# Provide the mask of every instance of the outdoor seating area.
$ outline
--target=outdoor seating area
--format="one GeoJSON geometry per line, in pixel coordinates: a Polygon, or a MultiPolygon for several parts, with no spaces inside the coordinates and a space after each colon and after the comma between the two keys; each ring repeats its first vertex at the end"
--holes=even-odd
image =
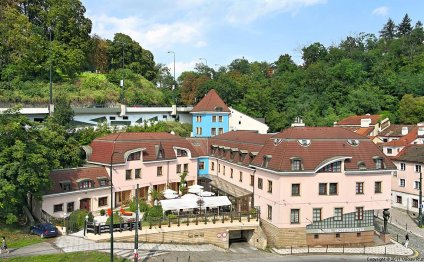
{"type": "Polygon", "coordinates": [[[194,211],[200,210],[204,210],[205,213],[207,209],[217,209],[219,215],[219,207],[230,207],[229,209],[231,210],[231,202],[227,196],[217,196],[203,197],[193,194],[186,194],[180,198],[163,200],[160,201],[164,213],[170,210],[173,214],[188,213],[195,213],[194,211]]]}

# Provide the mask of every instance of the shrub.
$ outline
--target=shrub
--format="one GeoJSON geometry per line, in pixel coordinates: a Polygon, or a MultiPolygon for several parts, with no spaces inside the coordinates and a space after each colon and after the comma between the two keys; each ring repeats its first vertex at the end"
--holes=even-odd
{"type": "Polygon", "coordinates": [[[90,213],[89,211],[88,216],[88,220],[89,222],[93,222],[94,221],[94,217],[91,211],[90,213]]]}
{"type": "Polygon", "coordinates": [[[103,209],[100,210],[100,215],[103,216],[105,215],[106,211],[103,209]]]}
{"type": "MultiPolygon", "coordinates": [[[[115,213],[113,216],[113,223],[116,224],[124,222],[123,218],[122,217],[117,214],[119,213],[115,213]]],[[[110,224],[110,218],[109,216],[106,222],[106,224],[110,224]]]]}
{"type": "Polygon", "coordinates": [[[147,211],[147,217],[156,218],[162,217],[163,215],[163,210],[161,206],[159,204],[158,206],[154,206],[147,211]]]}
{"type": "Polygon", "coordinates": [[[88,211],[84,209],[80,209],[72,212],[69,217],[69,227],[70,227],[77,231],[82,229],[84,225],[85,218],[88,214],[88,211]]]}
{"type": "Polygon", "coordinates": [[[148,211],[150,208],[149,204],[148,204],[144,201],[142,200],[141,202],[140,200],[139,207],[140,212],[148,212],[148,211]]]}

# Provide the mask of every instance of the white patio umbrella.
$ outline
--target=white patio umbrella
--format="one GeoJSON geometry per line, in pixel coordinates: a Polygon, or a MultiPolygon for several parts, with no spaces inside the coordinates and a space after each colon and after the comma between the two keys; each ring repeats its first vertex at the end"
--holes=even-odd
{"type": "Polygon", "coordinates": [[[202,192],[198,193],[199,196],[206,197],[214,196],[215,194],[215,193],[207,191],[200,191],[202,192]]]}
{"type": "Polygon", "coordinates": [[[188,192],[191,193],[197,194],[201,192],[202,190],[203,192],[203,186],[199,185],[193,185],[188,187],[188,192]]]}
{"type": "Polygon", "coordinates": [[[179,195],[177,194],[171,194],[167,193],[169,194],[163,194],[166,199],[174,199],[179,197],[179,195]]]}
{"type": "Polygon", "coordinates": [[[163,191],[164,196],[166,194],[177,194],[177,192],[171,189],[167,189],[163,191]]]}

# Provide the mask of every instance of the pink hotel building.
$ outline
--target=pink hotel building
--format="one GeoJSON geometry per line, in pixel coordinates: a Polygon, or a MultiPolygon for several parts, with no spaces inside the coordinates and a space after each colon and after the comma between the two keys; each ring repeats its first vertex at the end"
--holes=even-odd
{"type": "Polygon", "coordinates": [[[80,208],[96,211],[111,207],[108,192],[111,163],[113,175],[114,207],[126,204],[135,194],[136,183],[140,185],[140,198],[149,199],[149,190],[154,189],[161,191],[168,188],[178,191],[181,173],[187,171],[187,185],[200,183],[217,194],[229,196],[236,211],[245,211],[255,207],[260,209],[261,225],[270,246],[343,244],[372,242],[374,233],[373,212],[377,209],[391,208],[391,178],[396,169],[392,162],[367,138],[340,127],[294,127],[275,134],[261,134],[251,131],[233,131],[209,138],[187,139],[165,133],[118,133],[95,139],[85,150],[90,167],[52,171],[53,188],[43,196],[41,209],[50,214],[59,217],[80,208]],[[199,158],[208,160],[208,176],[197,177],[200,166],[199,158]]]}

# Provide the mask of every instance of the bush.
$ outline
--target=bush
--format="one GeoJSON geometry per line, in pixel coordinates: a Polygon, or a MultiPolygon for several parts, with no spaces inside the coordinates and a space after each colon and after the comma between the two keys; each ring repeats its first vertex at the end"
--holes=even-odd
{"type": "Polygon", "coordinates": [[[88,216],[88,220],[89,222],[93,222],[94,221],[94,217],[91,211],[90,213],[89,211],[88,216]]]}
{"type": "Polygon", "coordinates": [[[70,227],[75,231],[81,230],[84,226],[85,217],[88,215],[88,211],[84,209],[81,209],[73,211],[69,217],[69,227],[70,227]]]}
{"type": "Polygon", "coordinates": [[[100,215],[103,216],[105,215],[106,211],[103,209],[100,210],[100,215]]]}
{"type": "Polygon", "coordinates": [[[143,199],[141,202],[140,200],[139,207],[140,212],[148,212],[148,211],[150,208],[149,204],[147,204],[143,199]]]}
{"type": "MultiPolygon", "coordinates": [[[[113,222],[114,224],[118,224],[124,222],[123,218],[122,217],[117,214],[119,213],[115,213],[113,216],[113,222]]],[[[110,224],[110,218],[109,216],[106,222],[106,224],[110,224]]]]}
{"type": "Polygon", "coordinates": [[[147,211],[147,217],[156,218],[162,217],[163,215],[163,210],[161,206],[159,204],[158,206],[154,206],[147,211]]]}

